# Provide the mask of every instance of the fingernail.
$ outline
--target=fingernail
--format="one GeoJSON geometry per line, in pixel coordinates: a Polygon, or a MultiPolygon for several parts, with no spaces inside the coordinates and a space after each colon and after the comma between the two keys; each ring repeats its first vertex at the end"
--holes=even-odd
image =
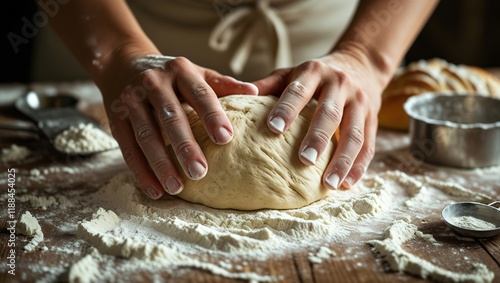
{"type": "Polygon", "coordinates": [[[146,189],[145,194],[146,192],[147,196],[153,199],[157,199],[159,196],[159,194],[155,188],[151,186],[150,186],[146,189]]]}
{"type": "Polygon", "coordinates": [[[221,127],[214,131],[214,141],[218,144],[225,144],[229,142],[232,138],[232,136],[226,128],[222,127],[221,127]]]}
{"type": "Polygon", "coordinates": [[[193,161],[188,167],[188,171],[191,178],[195,180],[200,179],[205,176],[206,171],[205,167],[199,162],[197,161],[193,161]]]}
{"type": "Polygon", "coordinates": [[[254,84],[250,83],[245,83],[248,85],[252,88],[253,88],[253,92],[252,94],[258,95],[259,91],[258,87],[254,84]]]}
{"type": "Polygon", "coordinates": [[[281,133],[283,133],[285,126],[285,122],[283,118],[279,116],[276,116],[270,120],[270,124],[273,129],[281,133]]]}
{"type": "Polygon", "coordinates": [[[315,164],[317,159],[318,153],[314,148],[310,147],[308,147],[303,151],[301,152],[301,156],[313,164],[315,164]]]}
{"type": "Polygon", "coordinates": [[[175,177],[171,176],[170,175],[167,179],[166,184],[167,189],[170,194],[173,195],[180,193],[182,191],[182,187],[180,183],[175,177]]]}
{"type": "Polygon", "coordinates": [[[354,182],[353,178],[352,178],[349,176],[347,176],[344,180],[342,185],[346,188],[349,189],[351,188],[354,182]]]}
{"type": "Polygon", "coordinates": [[[331,174],[331,175],[327,177],[326,181],[332,188],[337,189],[338,189],[339,184],[340,180],[339,176],[336,174],[331,174]]]}

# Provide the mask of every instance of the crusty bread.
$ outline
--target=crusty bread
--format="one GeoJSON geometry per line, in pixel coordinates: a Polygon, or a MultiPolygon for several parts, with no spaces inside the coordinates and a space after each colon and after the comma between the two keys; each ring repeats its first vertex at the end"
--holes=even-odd
{"type": "Polygon", "coordinates": [[[408,130],[409,119],[404,110],[403,105],[410,96],[421,94],[427,92],[451,92],[463,94],[476,94],[496,97],[500,98],[500,80],[484,70],[480,68],[462,65],[455,65],[440,59],[434,59],[430,60],[423,60],[412,63],[398,71],[383,93],[382,98],[382,104],[379,116],[379,125],[382,127],[401,130],[408,130]]]}

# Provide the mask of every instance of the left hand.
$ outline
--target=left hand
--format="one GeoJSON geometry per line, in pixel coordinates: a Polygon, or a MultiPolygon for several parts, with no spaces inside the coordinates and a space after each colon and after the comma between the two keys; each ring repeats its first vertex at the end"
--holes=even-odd
{"type": "Polygon", "coordinates": [[[377,76],[376,68],[363,55],[347,52],[337,51],[327,56],[303,63],[296,67],[277,70],[267,77],[256,82],[260,95],[272,95],[281,94],[280,99],[268,115],[268,127],[275,133],[280,134],[292,126],[295,119],[308,102],[313,98],[319,101],[307,133],[302,142],[299,153],[300,159],[305,164],[314,165],[318,157],[322,154],[335,132],[339,127],[339,143],[331,160],[323,175],[322,182],[328,187],[335,189],[342,187],[349,188],[353,185],[362,177],[374,155],[377,124],[377,115],[381,102],[381,94],[387,80],[377,76]]]}

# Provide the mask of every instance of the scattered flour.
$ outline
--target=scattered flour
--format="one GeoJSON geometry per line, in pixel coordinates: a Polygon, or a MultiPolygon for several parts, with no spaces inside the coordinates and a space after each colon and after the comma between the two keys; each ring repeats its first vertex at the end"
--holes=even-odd
{"type": "Polygon", "coordinates": [[[75,282],[84,283],[97,282],[98,273],[99,271],[99,267],[98,263],[91,254],[87,255],[71,266],[69,273],[69,282],[75,282]]]}
{"type": "Polygon", "coordinates": [[[58,205],[58,203],[57,199],[53,196],[37,196],[29,194],[26,195],[22,194],[24,195],[19,195],[16,200],[20,202],[29,202],[32,207],[35,208],[40,208],[44,210],[45,210],[49,207],[58,205]]]}
{"type": "Polygon", "coordinates": [[[52,206],[56,206],[60,208],[65,208],[74,206],[73,202],[66,197],[61,195],[57,195],[56,197],[52,196],[38,196],[30,194],[23,194],[18,196],[17,196],[16,200],[20,202],[29,202],[33,208],[41,208],[43,211],[52,206]]]}
{"type": "Polygon", "coordinates": [[[452,224],[461,228],[467,229],[484,230],[489,230],[497,228],[497,226],[493,223],[471,216],[456,216],[458,217],[453,217],[449,219],[452,224]]]}
{"type": "MultiPolygon", "coordinates": [[[[421,238],[424,234],[420,234],[416,226],[404,220],[396,220],[386,229],[383,236],[384,240],[374,240],[369,242],[385,259],[394,271],[402,271],[419,276],[424,279],[428,278],[440,282],[492,282],[494,275],[486,266],[480,263],[471,263],[474,267],[474,272],[469,274],[449,271],[414,255],[404,250],[402,246],[405,242],[409,241],[420,235],[421,238]]],[[[425,236],[423,238],[431,238],[425,236]]]]}
{"type": "Polygon", "coordinates": [[[317,263],[317,264],[321,263],[325,260],[328,260],[331,256],[335,256],[336,254],[335,252],[324,246],[321,246],[315,255],[314,253],[309,253],[308,258],[311,263],[317,263]]]}
{"type": "Polygon", "coordinates": [[[20,219],[17,223],[17,229],[18,233],[28,236],[32,237],[31,241],[23,248],[28,252],[33,251],[37,247],[39,243],[43,241],[44,236],[42,232],[41,227],[35,217],[34,218],[28,210],[23,214],[22,214],[20,219]]]}
{"type": "Polygon", "coordinates": [[[28,157],[31,153],[31,152],[28,148],[14,144],[12,144],[11,147],[2,149],[2,153],[1,158],[2,162],[15,162],[20,161],[28,157]]]}
{"type": "Polygon", "coordinates": [[[57,150],[64,153],[73,154],[91,154],[117,148],[118,146],[117,142],[110,136],[92,124],[84,124],[82,123],[75,127],[72,127],[56,136],[54,141],[54,145],[57,150]]]}
{"type": "MultiPolygon", "coordinates": [[[[388,224],[394,217],[393,213],[406,213],[409,207],[413,211],[422,208],[421,203],[430,203],[434,205],[438,195],[456,195],[482,199],[487,196],[478,195],[462,187],[440,182],[424,177],[412,177],[398,171],[390,171],[373,176],[367,176],[350,191],[331,191],[328,197],[303,208],[288,210],[265,210],[245,212],[233,210],[219,210],[185,202],[170,196],[154,201],[143,196],[135,186],[131,177],[126,174],[118,175],[88,199],[100,207],[93,215],[91,219],[82,221],[78,227],[77,236],[87,241],[104,256],[116,256],[126,258],[136,266],[181,267],[200,268],[226,277],[260,281],[272,281],[278,278],[242,271],[225,264],[207,262],[198,256],[202,254],[253,260],[265,260],[269,257],[306,248],[322,246],[316,253],[310,253],[308,258],[311,263],[320,263],[332,257],[337,260],[335,253],[326,247],[324,243],[344,242],[362,229],[369,230],[375,218],[388,224]]],[[[454,280],[469,280],[475,282],[490,282],[492,273],[483,265],[474,263],[477,268],[474,274],[461,274],[445,270],[402,249],[401,245],[408,240],[418,237],[435,244],[433,236],[419,232],[416,226],[399,220],[385,232],[385,241],[370,241],[387,259],[395,270],[402,270],[426,278],[454,280]]],[[[76,264],[86,265],[87,260],[76,264]]],[[[83,267],[74,271],[75,276],[83,267]]]]}

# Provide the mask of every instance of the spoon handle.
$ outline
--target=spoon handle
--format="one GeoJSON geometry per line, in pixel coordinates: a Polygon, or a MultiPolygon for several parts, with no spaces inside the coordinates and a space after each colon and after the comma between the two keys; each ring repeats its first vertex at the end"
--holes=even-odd
{"type": "MultiPolygon", "coordinates": [[[[495,207],[496,208],[495,205],[498,204],[500,204],[500,201],[495,201],[487,205],[495,207]]],[[[500,206],[499,208],[497,208],[499,210],[500,210],[500,206]]]]}

